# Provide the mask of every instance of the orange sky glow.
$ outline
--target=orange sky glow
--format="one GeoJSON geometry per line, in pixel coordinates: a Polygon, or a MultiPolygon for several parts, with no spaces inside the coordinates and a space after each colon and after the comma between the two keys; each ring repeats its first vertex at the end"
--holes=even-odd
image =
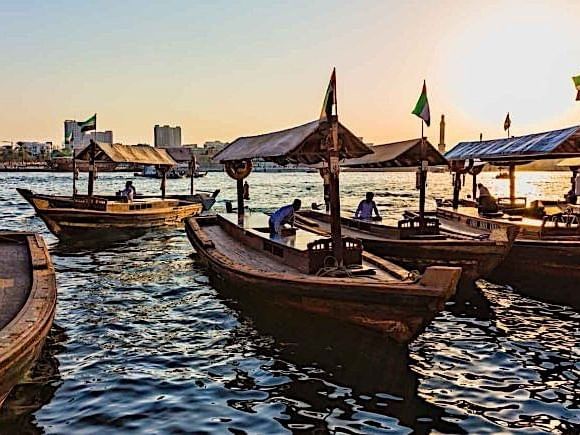
{"type": "Polygon", "coordinates": [[[419,136],[420,120],[410,114],[426,78],[433,125],[425,132],[434,144],[438,142],[440,114],[446,114],[448,147],[462,140],[504,137],[503,121],[508,110],[512,120],[511,134],[518,135],[580,124],[580,102],[576,102],[571,76],[580,74],[579,1],[449,1],[279,2],[154,2],[60,2],[3,2],[0,7],[4,37],[0,39],[3,57],[0,63],[0,140],[63,140],[64,119],[84,120],[97,111],[99,130],[112,129],[118,143],[152,143],[154,124],[182,125],[183,143],[202,143],[207,140],[231,141],[235,137],[279,130],[317,118],[332,67],[336,65],[340,120],[354,132],[375,144],[419,136]]]}

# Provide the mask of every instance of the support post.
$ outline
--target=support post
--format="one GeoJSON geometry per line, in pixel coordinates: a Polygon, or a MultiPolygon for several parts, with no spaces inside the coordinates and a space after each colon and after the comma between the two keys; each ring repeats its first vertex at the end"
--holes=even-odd
{"type": "Polygon", "coordinates": [[[460,174],[459,172],[455,172],[454,176],[453,197],[453,209],[457,209],[459,206],[459,198],[461,187],[461,181],[460,174]]]}
{"type": "Polygon", "coordinates": [[[73,145],[72,149],[73,155],[73,166],[72,168],[73,174],[73,199],[77,192],[76,185],[77,174],[76,161],[76,154],[73,145]]]}
{"type": "Polygon", "coordinates": [[[196,159],[195,155],[192,155],[192,158],[190,164],[191,165],[190,174],[191,178],[190,179],[190,195],[194,195],[195,190],[194,185],[194,178],[196,167],[196,159]]]}
{"type": "Polygon", "coordinates": [[[329,151],[328,156],[328,160],[330,180],[330,201],[331,223],[331,232],[333,248],[333,253],[338,265],[341,266],[344,264],[343,245],[341,228],[339,176],[339,155],[338,132],[338,120],[336,116],[331,123],[330,141],[327,145],[329,151]]]}
{"type": "Polygon", "coordinates": [[[419,163],[420,167],[420,180],[419,215],[419,220],[421,233],[423,233],[425,228],[425,209],[426,193],[425,189],[426,185],[426,168],[424,168],[425,150],[424,135],[423,131],[424,127],[424,122],[425,121],[421,120],[421,142],[420,159],[419,163]]]}
{"type": "Polygon", "coordinates": [[[242,178],[236,180],[237,198],[237,204],[238,216],[243,216],[244,214],[244,206],[243,189],[244,179],[242,178]]]}
{"type": "Polygon", "coordinates": [[[472,175],[472,197],[474,201],[477,201],[477,173],[474,172],[472,175]]]}
{"type": "Polygon", "coordinates": [[[510,163],[509,168],[509,188],[510,204],[513,206],[515,202],[515,165],[510,163]]]}
{"type": "Polygon", "coordinates": [[[167,170],[168,168],[164,166],[162,166],[161,169],[162,173],[161,190],[162,195],[162,199],[165,199],[166,195],[166,188],[167,174],[167,170]]]}
{"type": "Polygon", "coordinates": [[[93,194],[94,189],[95,167],[96,144],[92,139],[90,145],[89,171],[88,188],[88,195],[90,198],[93,194]]]}

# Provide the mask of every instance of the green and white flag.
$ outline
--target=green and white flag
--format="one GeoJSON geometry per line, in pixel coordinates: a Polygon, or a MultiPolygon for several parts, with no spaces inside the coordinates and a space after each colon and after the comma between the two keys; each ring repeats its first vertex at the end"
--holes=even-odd
{"type": "Polygon", "coordinates": [[[74,141],[73,136],[73,132],[71,131],[67,133],[65,137],[65,144],[69,144],[73,142],[74,141]]]}
{"type": "Polygon", "coordinates": [[[427,96],[426,86],[426,82],[424,81],[422,92],[420,96],[412,113],[422,119],[428,125],[426,126],[430,126],[430,111],[427,96]]]}
{"type": "Polygon", "coordinates": [[[580,101],[580,75],[577,76],[573,77],[572,78],[572,79],[578,92],[576,97],[576,101],[580,101]]]}
{"type": "Polygon", "coordinates": [[[81,132],[96,130],[96,113],[91,117],[84,122],[80,122],[78,123],[81,132]]]}

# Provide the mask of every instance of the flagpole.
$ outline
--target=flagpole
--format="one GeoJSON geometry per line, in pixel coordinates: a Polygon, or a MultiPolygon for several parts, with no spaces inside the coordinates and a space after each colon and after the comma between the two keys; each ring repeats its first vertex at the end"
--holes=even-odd
{"type": "Polygon", "coordinates": [[[419,189],[420,187],[419,210],[419,217],[420,229],[422,233],[425,228],[425,198],[426,172],[423,167],[423,162],[425,158],[424,130],[424,121],[425,120],[421,119],[421,147],[419,165],[420,182],[419,189]]]}

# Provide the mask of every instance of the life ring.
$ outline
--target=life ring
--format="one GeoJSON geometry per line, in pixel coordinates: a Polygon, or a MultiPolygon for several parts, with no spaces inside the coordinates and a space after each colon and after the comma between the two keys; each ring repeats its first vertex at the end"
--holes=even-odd
{"type": "Polygon", "coordinates": [[[234,179],[239,180],[246,178],[252,170],[252,164],[251,160],[247,159],[248,160],[244,160],[230,161],[225,163],[225,169],[227,173],[230,177],[234,179]]]}

